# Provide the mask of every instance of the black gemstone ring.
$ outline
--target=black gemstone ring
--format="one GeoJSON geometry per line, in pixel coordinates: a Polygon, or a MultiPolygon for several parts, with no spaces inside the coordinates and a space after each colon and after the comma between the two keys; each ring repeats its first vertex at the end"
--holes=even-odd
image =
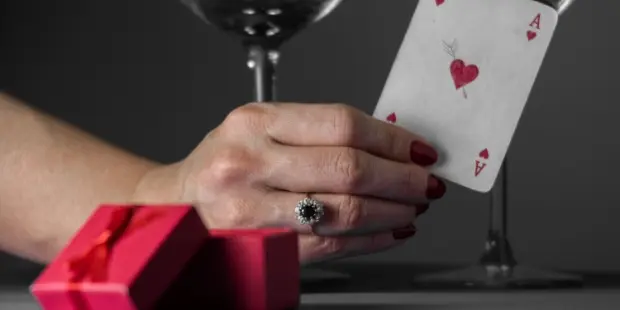
{"type": "Polygon", "coordinates": [[[324,205],[320,201],[306,197],[297,203],[295,210],[296,217],[301,224],[305,224],[312,225],[319,222],[324,213],[324,205]]]}

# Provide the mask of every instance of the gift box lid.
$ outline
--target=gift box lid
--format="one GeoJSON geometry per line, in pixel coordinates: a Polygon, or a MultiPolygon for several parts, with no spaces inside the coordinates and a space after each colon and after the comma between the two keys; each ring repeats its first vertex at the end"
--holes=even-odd
{"type": "Polygon", "coordinates": [[[31,291],[39,301],[46,296],[57,293],[64,294],[69,291],[79,291],[85,294],[92,293],[118,293],[131,299],[138,309],[150,308],[173,281],[191,258],[201,247],[209,235],[196,210],[191,205],[155,205],[143,206],[111,205],[100,205],[53,261],[48,265],[31,286],[31,291]]]}

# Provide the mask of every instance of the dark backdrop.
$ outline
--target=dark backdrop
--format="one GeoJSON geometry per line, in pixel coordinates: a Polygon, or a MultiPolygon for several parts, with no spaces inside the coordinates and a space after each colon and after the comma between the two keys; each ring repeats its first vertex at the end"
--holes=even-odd
{"type": "MultiPolygon", "coordinates": [[[[38,1],[3,0],[0,6],[2,56],[1,71],[8,76],[8,89],[31,104],[137,153],[165,162],[181,159],[232,109],[248,101],[251,96],[251,77],[245,67],[244,54],[237,41],[205,25],[176,0],[38,1]]],[[[620,48],[613,32],[620,26],[620,1],[577,0],[573,8],[563,17],[511,147],[510,201],[511,205],[510,231],[518,259],[530,263],[562,268],[620,270],[620,227],[616,221],[620,216],[617,186],[620,123],[617,119],[620,48]]],[[[371,113],[417,2],[412,0],[348,0],[328,18],[305,31],[284,47],[279,72],[280,100],[308,102],[345,102],[371,113]]],[[[420,220],[418,236],[404,247],[362,259],[397,261],[469,262],[478,258],[486,231],[487,197],[451,185],[449,195],[420,220]]],[[[0,272],[19,272],[31,266],[6,256],[0,256],[0,272]]]]}

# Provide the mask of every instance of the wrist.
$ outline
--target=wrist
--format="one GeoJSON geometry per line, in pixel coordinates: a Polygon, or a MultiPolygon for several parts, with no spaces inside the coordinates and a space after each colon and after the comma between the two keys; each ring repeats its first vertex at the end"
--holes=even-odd
{"type": "Polygon", "coordinates": [[[146,172],[137,184],[134,192],[131,198],[131,203],[148,204],[155,204],[176,203],[183,202],[183,182],[180,173],[180,169],[181,163],[173,163],[175,164],[162,165],[155,167],[146,172]]]}

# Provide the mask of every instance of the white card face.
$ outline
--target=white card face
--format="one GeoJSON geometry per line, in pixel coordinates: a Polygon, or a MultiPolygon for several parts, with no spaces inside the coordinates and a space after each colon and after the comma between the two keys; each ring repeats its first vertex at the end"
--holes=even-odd
{"type": "Polygon", "coordinates": [[[373,116],[394,123],[428,139],[440,153],[440,162],[430,170],[436,175],[453,182],[480,192],[487,192],[492,188],[553,34],[558,18],[557,12],[544,4],[529,0],[420,0],[390,73],[373,116]]]}

